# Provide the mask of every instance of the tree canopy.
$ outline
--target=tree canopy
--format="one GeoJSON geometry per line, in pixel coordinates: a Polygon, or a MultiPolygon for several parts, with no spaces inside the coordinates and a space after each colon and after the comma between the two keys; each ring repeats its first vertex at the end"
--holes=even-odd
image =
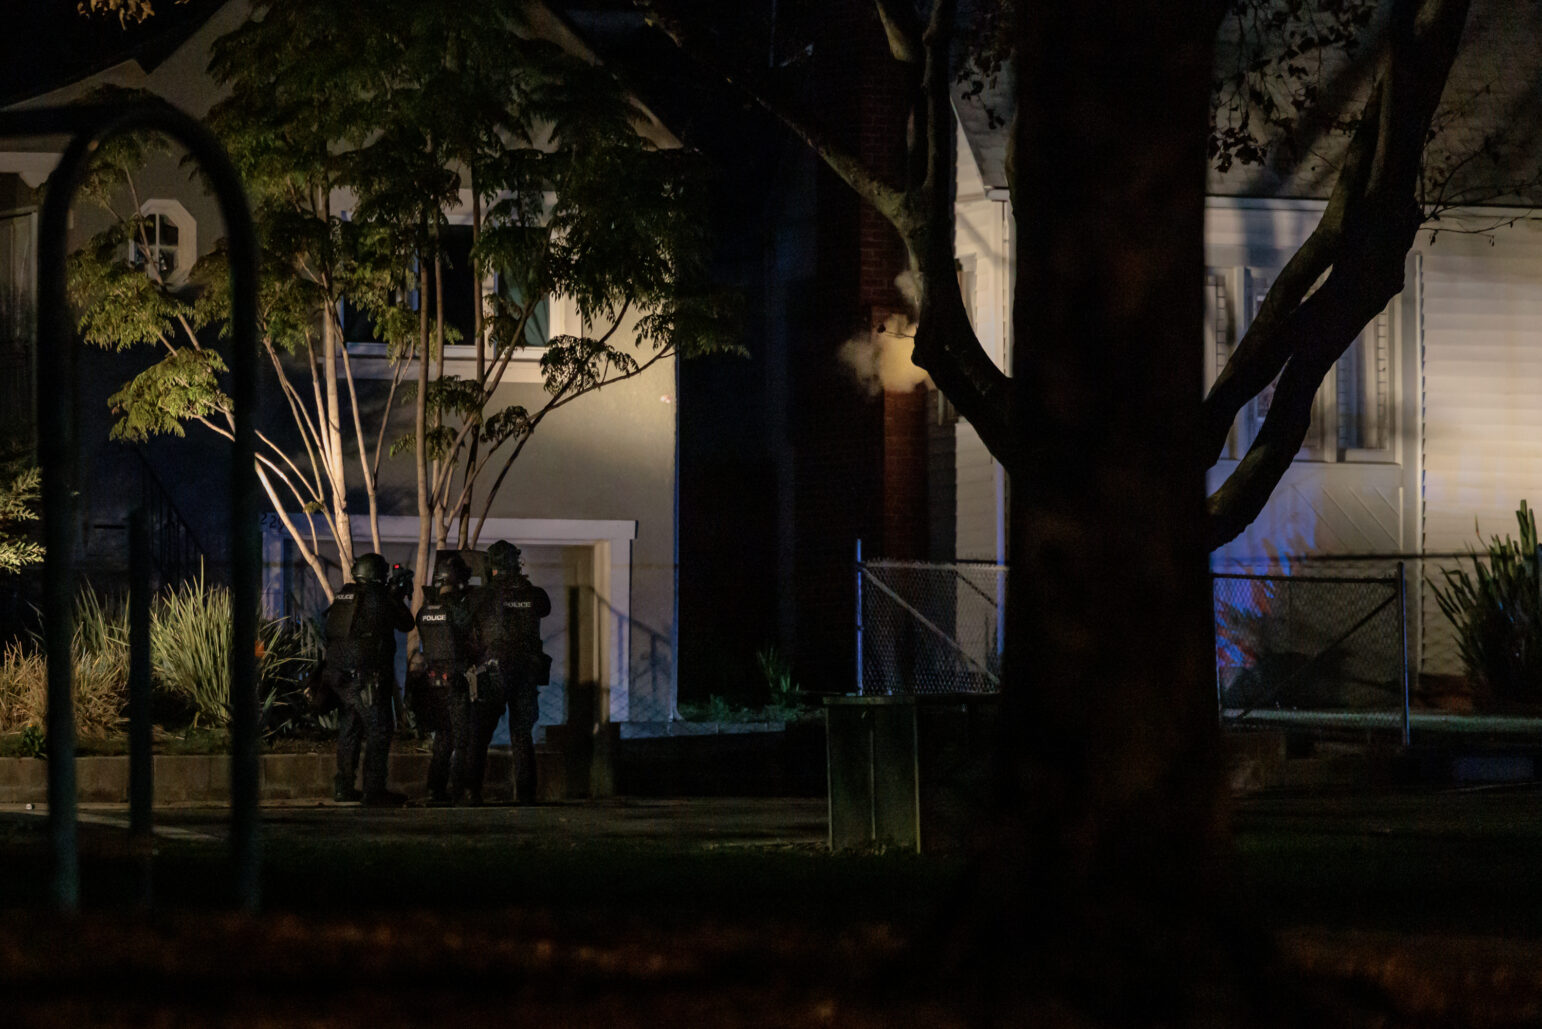
{"type": "MultiPolygon", "coordinates": [[[[452,516],[459,516],[462,545],[474,539],[515,459],[542,420],[562,405],[674,357],[728,348],[722,302],[707,277],[708,240],[698,208],[705,181],[694,153],[671,143],[608,71],[551,25],[526,19],[531,9],[483,0],[448,6],[383,2],[362,22],[355,4],[334,0],[294,2],[255,3],[253,18],[215,43],[209,72],[231,92],[208,116],[248,186],[262,244],[261,341],[293,424],[292,440],[266,436],[257,471],[273,505],[323,585],[327,580],[311,518],[322,519],[348,567],[354,550],[349,492],[365,495],[373,548],[380,550],[378,482],[388,452],[415,454],[424,531],[444,542],[452,516]],[[574,332],[537,341],[544,399],[536,406],[499,391],[513,357],[531,347],[538,314],[557,301],[576,307],[574,332]],[[472,227],[470,325],[457,329],[445,321],[445,270],[452,257],[444,244],[452,213],[472,227]],[[359,360],[341,324],[344,306],[366,312],[391,371],[383,404],[365,397],[357,378],[359,360]],[[445,347],[460,342],[475,352],[475,375],[445,374],[445,347]],[[403,402],[414,408],[406,433],[393,412],[403,402]]],[[[224,318],[227,307],[219,250],[200,261],[188,283],[167,281],[129,259],[147,224],[134,189],[134,171],[157,140],[132,140],[103,149],[89,194],[114,220],[75,257],[73,280],[87,338],[104,347],[156,344],[164,355],[116,395],[118,434],[137,439],[195,422],[228,437],[229,404],[220,387],[224,361],[199,335],[224,318]]]]}

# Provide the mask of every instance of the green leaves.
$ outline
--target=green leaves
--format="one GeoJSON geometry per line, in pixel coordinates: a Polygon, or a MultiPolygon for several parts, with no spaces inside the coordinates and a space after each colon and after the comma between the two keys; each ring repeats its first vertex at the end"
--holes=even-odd
{"type": "Polygon", "coordinates": [[[482,440],[494,448],[510,441],[517,443],[529,435],[533,428],[530,415],[523,405],[511,405],[487,417],[482,428],[482,440]]]}
{"type": "Polygon", "coordinates": [[[1461,568],[1443,571],[1444,587],[1432,584],[1438,607],[1456,630],[1459,653],[1468,676],[1499,701],[1536,701],[1542,698],[1542,579],[1539,575],[1535,513],[1523,499],[1516,514],[1521,539],[1491,537],[1485,555],[1472,554],[1473,572],[1461,568]]]}
{"type": "Polygon", "coordinates": [[[130,241],[137,236],[142,219],[134,217],[105,229],[69,258],[68,271],[70,300],[79,313],[79,329],[86,343],[117,352],[138,345],[157,342],[175,335],[177,318],[194,319],[195,307],[129,260],[130,241]]]}
{"type": "Polygon", "coordinates": [[[40,499],[40,472],[35,466],[13,463],[0,474],[0,570],[13,573],[41,561],[44,555],[42,545],[14,533],[17,524],[38,520],[36,506],[40,499]]]}
{"type": "Polygon", "coordinates": [[[121,416],[111,431],[112,438],[141,442],[156,434],[185,435],[184,422],[230,409],[230,398],[219,389],[218,375],[228,369],[224,360],[212,351],[184,347],[170,354],[135,377],[108,400],[113,411],[121,416]]]}

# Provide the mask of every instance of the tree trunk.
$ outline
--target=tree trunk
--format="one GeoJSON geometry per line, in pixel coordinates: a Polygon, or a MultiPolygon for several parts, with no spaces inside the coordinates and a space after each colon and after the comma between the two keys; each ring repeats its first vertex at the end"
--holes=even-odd
{"type": "MultiPolygon", "coordinates": [[[[419,532],[415,566],[415,583],[411,604],[414,611],[420,606],[424,581],[427,571],[433,521],[429,492],[429,464],[427,455],[426,434],[428,425],[427,396],[429,382],[430,334],[427,286],[427,263],[420,259],[418,267],[419,321],[417,388],[414,407],[415,459],[419,532]]],[[[416,637],[415,631],[409,636],[408,653],[412,651],[416,637]]]]}
{"type": "MultiPolygon", "coordinates": [[[[337,532],[337,561],[343,568],[343,578],[345,582],[352,577],[353,557],[353,524],[348,517],[348,481],[343,472],[343,409],[337,386],[337,349],[340,344],[337,322],[329,305],[323,304],[321,312],[321,373],[326,409],[320,413],[326,438],[321,445],[325,448],[327,484],[331,497],[333,522],[337,532]]],[[[316,206],[324,219],[331,216],[330,201],[323,194],[316,206]]]]}
{"type": "Polygon", "coordinates": [[[1217,955],[1215,909],[1223,829],[1204,528],[1204,480],[1196,459],[1201,395],[1203,232],[1208,97],[1214,18],[1166,3],[1021,4],[1012,188],[1017,231],[1012,384],[1019,442],[1011,471],[1009,592],[996,836],[983,861],[971,926],[973,949],[1012,995],[1070,1008],[1089,1024],[1188,1020],[1217,955]]]}
{"type": "MultiPolygon", "coordinates": [[[[483,271],[475,255],[480,239],[481,203],[473,172],[468,172],[472,194],[473,312],[473,336],[476,358],[476,381],[479,389],[484,389],[487,377],[484,314],[483,271]]],[[[458,514],[458,548],[464,550],[471,546],[470,533],[471,507],[474,492],[468,487],[458,514]]],[[[471,437],[467,455],[463,466],[468,480],[479,456],[480,427],[471,437]]],[[[480,406],[474,415],[480,423],[483,412],[480,406]]]]}

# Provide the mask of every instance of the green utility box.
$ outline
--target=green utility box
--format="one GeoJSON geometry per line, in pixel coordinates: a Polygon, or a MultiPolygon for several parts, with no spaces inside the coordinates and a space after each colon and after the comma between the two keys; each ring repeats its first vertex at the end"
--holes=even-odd
{"type": "Polygon", "coordinates": [[[830,840],[831,849],[888,847],[940,854],[961,849],[985,816],[988,782],[998,723],[999,698],[992,694],[953,694],[930,696],[853,696],[825,698],[830,840]]]}

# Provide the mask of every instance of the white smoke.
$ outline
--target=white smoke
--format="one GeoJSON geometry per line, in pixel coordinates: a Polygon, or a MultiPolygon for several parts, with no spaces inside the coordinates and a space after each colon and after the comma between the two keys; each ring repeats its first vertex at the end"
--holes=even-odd
{"type": "Polygon", "coordinates": [[[930,382],[928,374],[913,363],[914,324],[901,315],[890,315],[881,326],[868,333],[859,335],[843,343],[837,353],[838,358],[852,372],[858,383],[871,397],[883,392],[907,392],[922,384],[930,382]]]}

